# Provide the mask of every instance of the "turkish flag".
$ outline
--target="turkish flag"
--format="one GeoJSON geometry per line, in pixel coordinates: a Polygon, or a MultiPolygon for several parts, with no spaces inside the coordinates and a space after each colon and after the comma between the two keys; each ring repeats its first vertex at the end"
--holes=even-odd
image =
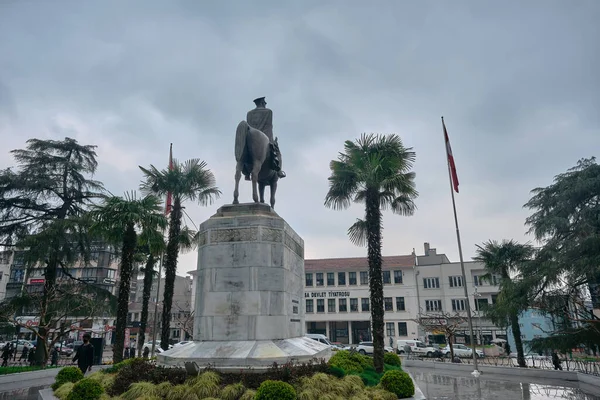
{"type": "Polygon", "coordinates": [[[446,149],[447,153],[448,165],[450,172],[452,183],[454,189],[458,194],[459,190],[459,182],[457,174],[456,169],[454,158],[452,152],[451,146],[449,141],[449,137],[447,131],[444,121],[442,119],[445,139],[446,149]]]}

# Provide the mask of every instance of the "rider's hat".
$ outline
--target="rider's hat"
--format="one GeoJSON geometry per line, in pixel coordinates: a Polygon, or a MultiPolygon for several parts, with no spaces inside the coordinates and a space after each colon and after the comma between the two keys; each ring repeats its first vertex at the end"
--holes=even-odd
{"type": "Polygon", "coordinates": [[[253,101],[257,106],[260,102],[265,100],[265,97],[260,97],[258,98],[257,98],[254,100],[253,101]]]}

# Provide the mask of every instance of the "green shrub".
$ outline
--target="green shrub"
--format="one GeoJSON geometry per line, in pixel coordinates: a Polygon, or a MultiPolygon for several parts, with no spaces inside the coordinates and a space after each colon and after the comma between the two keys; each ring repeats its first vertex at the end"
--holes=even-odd
{"type": "Polygon", "coordinates": [[[386,390],[395,394],[399,398],[404,398],[413,396],[415,391],[414,384],[412,380],[408,374],[404,372],[396,370],[392,370],[386,372],[383,376],[380,381],[382,387],[386,390]]]}
{"type": "Polygon", "coordinates": [[[267,380],[262,383],[257,391],[255,396],[255,400],[296,400],[296,392],[292,386],[286,382],[278,381],[267,380]]]}
{"type": "Polygon", "coordinates": [[[128,390],[131,384],[142,381],[152,381],[152,372],[157,368],[146,360],[138,358],[133,359],[127,359],[128,362],[121,366],[114,379],[112,386],[108,390],[109,394],[116,396],[121,394],[128,390]]]}
{"type": "Polygon", "coordinates": [[[240,400],[253,400],[255,399],[256,391],[251,389],[247,389],[244,393],[240,398],[240,400]]]}
{"type": "Polygon", "coordinates": [[[370,387],[375,386],[379,383],[382,376],[382,374],[377,373],[375,369],[373,367],[369,367],[364,369],[364,371],[358,374],[366,386],[370,387]]]}
{"type": "Polygon", "coordinates": [[[394,366],[401,366],[401,361],[400,357],[396,354],[391,352],[386,352],[384,355],[384,364],[386,364],[394,366]]]}
{"type": "Polygon", "coordinates": [[[238,400],[244,393],[247,389],[240,383],[232,384],[225,386],[221,392],[220,396],[222,400],[238,400]]]}
{"type": "Polygon", "coordinates": [[[156,385],[156,392],[158,396],[162,398],[166,398],[166,397],[171,390],[172,390],[173,386],[170,382],[163,382],[156,385]]]}
{"type": "Polygon", "coordinates": [[[395,394],[378,387],[376,388],[368,388],[367,390],[367,394],[370,400],[397,400],[398,398],[395,394]]]}
{"type": "Polygon", "coordinates": [[[122,361],[107,368],[102,370],[102,372],[109,374],[116,373],[124,367],[124,366],[132,364],[137,359],[133,358],[130,358],[132,359],[127,359],[122,361]]]}
{"type": "Polygon", "coordinates": [[[66,382],[54,391],[54,396],[61,400],[66,400],[67,397],[72,390],[74,386],[74,383],[70,382],[66,382]]]}
{"type": "Polygon", "coordinates": [[[373,361],[370,357],[361,355],[360,353],[347,351],[345,350],[338,351],[330,358],[329,363],[330,366],[340,368],[347,374],[351,372],[355,372],[358,373],[363,372],[364,368],[373,367],[373,361]]]}
{"type": "Polygon", "coordinates": [[[75,383],[82,379],[83,379],[84,375],[78,367],[70,366],[69,367],[65,367],[60,370],[56,376],[54,384],[52,384],[52,389],[57,390],[63,383],[70,382],[75,383]]]}
{"type": "Polygon", "coordinates": [[[343,378],[345,375],[345,371],[341,368],[334,366],[330,366],[328,370],[328,372],[329,374],[339,378],[343,378]]]}
{"type": "Polygon", "coordinates": [[[111,387],[115,379],[114,375],[104,373],[100,371],[91,374],[86,377],[88,378],[97,381],[104,389],[106,391],[111,387]]]}
{"type": "Polygon", "coordinates": [[[141,381],[141,382],[132,383],[128,390],[121,395],[121,398],[125,400],[136,400],[140,397],[145,396],[153,396],[157,395],[157,387],[150,382],[141,381]]]}
{"type": "Polygon", "coordinates": [[[98,382],[88,378],[85,378],[78,381],[74,386],[72,390],[67,397],[67,400],[95,400],[99,399],[104,392],[104,390],[98,382]]]}
{"type": "Polygon", "coordinates": [[[193,387],[188,385],[177,385],[172,387],[165,397],[168,400],[199,400],[199,398],[195,392],[193,387]]]}

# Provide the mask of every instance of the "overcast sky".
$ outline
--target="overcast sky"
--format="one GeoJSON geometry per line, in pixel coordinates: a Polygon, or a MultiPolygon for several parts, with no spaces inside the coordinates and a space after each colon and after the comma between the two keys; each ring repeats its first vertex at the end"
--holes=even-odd
{"type": "MultiPolygon", "coordinates": [[[[138,187],[141,176],[138,165],[166,166],[171,141],[177,159],[199,158],[207,161],[224,196],[209,208],[187,203],[187,211],[197,225],[232,200],[235,164],[233,146],[235,129],[258,96],[265,96],[274,114],[274,134],[278,136],[288,177],[279,183],[276,210],[304,238],[306,258],[364,256],[367,250],[351,245],[345,230],[365,211],[358,205],[346,211],[333,211],[322,206],[328,188],[329,162],[342,150],[344,140],[357,138],[362,132],[397,133],[416,153],[417,212],[411,217],[384,215],[384,255],[423,253],[423,241],[457,261],[458,257],[440,117],[445,116],[460,179],[460,193],[456,198],[465,259],[473,257],[476,244],[491,239],[529,240],[523,222],[529,211],[522,209],[532,188],[551,184],[553,176],[574,165],[579,158],[597,155],[600,144],[600,1],[562,1],[320,1],[0,1],[0,168],[12,165],[9,149],[22,148],[28,138],[60,139],[69,135],[84,144],[98,144],[98,178],[116,195],[138,187]]],[[[196,253],[183,256],[177,273],[183,274],[196,267],[196,253]]],[[[251,186],[241,181],[241,201],[251,201],[251,186]]]]}

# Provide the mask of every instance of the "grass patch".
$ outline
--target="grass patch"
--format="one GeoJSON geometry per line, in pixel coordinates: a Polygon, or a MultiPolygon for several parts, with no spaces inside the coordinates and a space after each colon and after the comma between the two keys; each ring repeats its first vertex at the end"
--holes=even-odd
{"type": "Polygon", "coordinates": [[[44,369],[57,368],[59,367],[57,366],[9,366],[7,367],[0,367],[0,375],[4,375],[16,373],[28,372],[40,370],[44,369]]]}

